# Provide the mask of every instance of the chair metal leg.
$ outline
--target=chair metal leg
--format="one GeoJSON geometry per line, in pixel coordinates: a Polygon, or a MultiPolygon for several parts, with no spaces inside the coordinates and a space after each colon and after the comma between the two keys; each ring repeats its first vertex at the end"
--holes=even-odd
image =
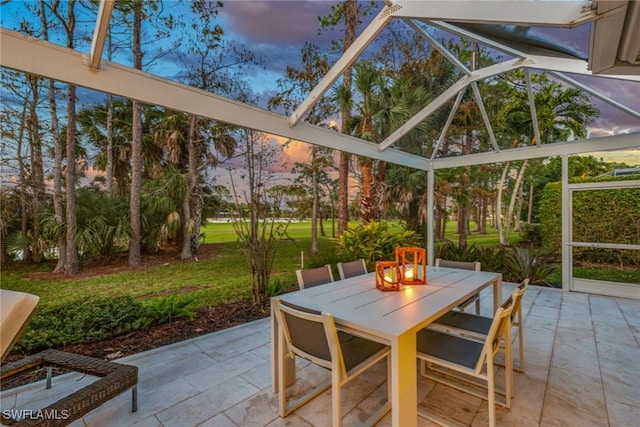
{"type": "Polygon", "coordinates": [[[52,385],[52,366],[47,366],[46,388],[46,389],[50,389],[52,385]]]}
{"type": "Polygon", "coordinates": [[[134,385],[132,388],[132,412],[136,412],[137,410],[137,385],[134,385]]]}

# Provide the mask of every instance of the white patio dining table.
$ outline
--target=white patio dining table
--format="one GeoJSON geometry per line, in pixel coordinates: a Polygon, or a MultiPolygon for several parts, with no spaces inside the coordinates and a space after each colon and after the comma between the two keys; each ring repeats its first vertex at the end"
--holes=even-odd
{"type": "MultiPolygon", "coordinates": [[[[302,290],[273,297],[302,307],[332,314],[338,327],[344,330],[391,346],[391,388],[392,426],[416,427],[418,414],[417,397],[416,332],[423,328],[474,294],[493,284],[493,303],[495,312],[502,301],[502,275],[498,273],[464,270],[440,267],[427,267],[427,285],[404,286],[401,290],[384,292],[376,288],[374,272],[302,290]]],[[[273,390],[277,393],[278,343],[280,329],[272,310],[272,372],[273,390]]],[[[287,383],[295,382],[295,365],[291,362],[285,364],[287,383]]]]}

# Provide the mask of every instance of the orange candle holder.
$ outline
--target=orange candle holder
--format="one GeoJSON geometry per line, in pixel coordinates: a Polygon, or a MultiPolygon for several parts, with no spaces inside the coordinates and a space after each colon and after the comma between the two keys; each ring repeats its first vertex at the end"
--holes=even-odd
{"type": "Polygon", "coordinates": [[[426,251],[424,248],[414,247],[398,247],[396,250],[396,262],[399,266],[400,272],[401,283],[407,285],[422,285],[426,284],[426,251]]]}
{"type": "Polygon", "coordinates": [[[397,262],[391,261],[377,261],[375,265],[376,279],[376,287],[382,291],[399,291],[401,283],[401,273],[397,262]]]}

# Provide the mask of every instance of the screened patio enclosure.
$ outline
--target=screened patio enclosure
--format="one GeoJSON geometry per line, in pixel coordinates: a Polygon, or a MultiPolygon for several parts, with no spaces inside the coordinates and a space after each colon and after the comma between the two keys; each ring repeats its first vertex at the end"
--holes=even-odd
{"type": "MultiPolygon", "coordinates": [[[[4,27],[0,28],[0,65],[7,68],[200,116],[258,131],[413,168],[428,172],[429,207],[428,212],[428,255],[434,257],[433,213],[434,175],[436,170],[465,166],[557,156],[563,156],[563,213],[562,217],[563,289],[622,295],[640,298],[640,284],[625,286],[623,291],[598,284],[574,283],[571,265],[572,250],[580,245],[603,246],[632,251],[640,251],[640,241],[629,243],[574,241],[571,235],[571,197],[574,192],[586,190],[568,184],[568,156],[584,153],[640,149],[640,113],[637,109],[609,96],[594,83],[602,79],[626,85],[640,96],[640,1],[615,1],[441,1],[437,0],[407,1],[386,1],[375,16],[317,85],[288,117],[192,87],[125,65],[105,60],[104,46],[115,1],[100,0],[90,51],[81,52],[35,38],[4,27]],[[425,44],[438,51],[457,69],[461,77],[383,141],[374,143],[310,124],[305,119],[311,108],[338,83],[346,69],[359,59],[365,50],[375,48],[375,40],[391,21],[400,21],[420,35],[425,44]],[[637,122],[632,132],[581,140],[522,145],[517,148],[502,148],[494,133],[492,119],[484,106],[483,95],[478,83],[515,70],[524,71],[534,133],[531,140],[541,141],[531,75],[543,72],[566,85],[579,88],[591,96],[637,122]],[[468,154],[449,155],[440,149],[464,95],[470,94],[479,108],[489,141],[487,147],[468,154]],[[442,108],[447,110],[448,118],[431,151],[417,154],[403,151],[397,142],[408,132],[442,108]],[[535,36],[522,29],[541,27],[575,30],[590,25],[589,44],[581,51],[535,36]],[[443,43],[444,39],[463,39],[494,53],[495,63],[485,67],[462,61],[443,43]]],[[[627,181],[627,186],[640,189],[640,181],[627,181]]],[[[292,1],[287,7],[293,8],[297,5],[292,1]]]]}

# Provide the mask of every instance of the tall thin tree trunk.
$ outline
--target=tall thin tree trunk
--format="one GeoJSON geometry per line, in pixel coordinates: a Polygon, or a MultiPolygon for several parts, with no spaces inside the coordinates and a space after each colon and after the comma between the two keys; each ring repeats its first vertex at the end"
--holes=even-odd
{"type": "Polygon", "coordinates": [[[375,220],[375,199],[372,193],[373,187],[373,181],[372,160],[367,158],[360,158],[361,182],[360,202],[361,208],[361,221],[366,224],[374,220],[375,220]]]}
{"type": "Polygon", "coordinates": [[[374,202],[375,220],[378,221],[381,219],[384,198],[387,191],[386,178],[386,162],[380,160],[377,163],[377,171],[374,177],[374,193],[373,195],[375,202],[374,202]]]}
{"type": "Polygon", "coordinates": [[[495,221],[498,231],[500,244],[504,245],[508,243],[504,233],[502,221],[502,198],[503,190],[506,179],[507,174],[510,166],[510,162],[506,162],[505,166],[503,170],[501,178],[498,184],[498,191],[496,201],[496,206],[494,214],[495,221]]]}
{"type": "Polygon", "coordinates": [[[182,259],[188,259],[192,258],[193,254],[191,249],[192,245],[192,238],[195,231],[194,222],[191,210],[192,200],[196,192],[198,179],[197,174],[195,135],[197,120],[197,116],[193,114],[189,116],[189,128],[187,141],[188,159],[188,167],[187,190],[183,202],[183,244],[181,256],[182,259]]]}
{"type": "Polygon", "coordinates": [[[534,185],[532,181],[530,184],[529,192],[528,205],[527,221],[530,225],[532,222],[533,207],[534,199],[534,185]]]}
{"type": "MultiPolygon", "coordinates": [[[[112,94],[107,94],[107,118],[106,126],[107,148],[106,178],[107,182],[106,189],[109,194],[113,196],[113,148],[113,112],[114,106],[112,94]]],[[[111,30],[109,28],[107,36],[107,41],[108,45],[107,56],[108,60],[112,59],[113,50],[112,41],[113,43],[111,30]]]]}
{"type": "MultiPolygon", "coordinates": [[[[53,79],[48,79],[48,98],[51,123],[51,131],[53,142],[54,154],[53,177],[53,205],[56,224],[61,227],[64,222],[64,209],[62,187],[62,161],[63,159],[61,138],[57,113],[57,107],[55,89],[55,84],[53,79]]],[[[64,272],[64,268],[66,261],[66,236],[60,235],[57,240],[58,260],[53,272],[56,273],[64,272]]],[[[45,2],[40,0],[40,13],[44,41],[49,41],[48,32],[48,28],[49,22],[46,11],[45,2]]]]}
{"type": "MultiPolygon", "coordinates": [[[[348,194],[349,180],[349,161],[350,155],[345,152],[340,152],[339,166],[338,170],[339,174],[338,195],[338,234],[341,235],[347,227],[349,218],[348,209],[349,198],[348,194]]],[[[343,48],[343,53],[349,48],[354,41],[358,22],[358,8],[356,0],[346,0],[344,3],[344,10],[345,32],[343,48]]],[[[345,91],[350,92],[352,81],[352,67],[347,67],[343,75],[343,84],[345,91]]],[[[350,111],[346,107],[341,110],[341,128],[343,133],[347,127],[350,117],[350,111]]]]}
{"type": "Polygon", "coordinates": [[[519,188],[518,195],[516,203],[516,208],[514,214],[514,230],[520,233],[521,229],[521,220],[523,203],[524,193],[522,184],[519,188]]]}
{"type": "Polygon", "coordinates": [[[516,179],[513,190],[511,196],[510,202],[505,220],[506,227],[506,231],[505,233],[508,239],[508,237],[511,226],[514,222],[514,214],[515,206],[518,195],[519,190],[523,179],[524,173],[528,164],[528,160],[524,160],[516,179]]]}
{"type": "MultiPolygon", "coordinates": [[[[67,92],[67,113],[68,119],[66,137],[66,173],[65,177],[66,207],[66,239],[65,248],[66,250],[64,272],[68,275],[74,275],[78,273],[79,268],[79,264],[76,241],[75,238],[77,226],[76,213],[76,194],[75,190],[76,172],[76,154],[75,150],[76,116],[76,89],[74,85],[68,85],[67,92]]],[[[75,0],[70,0],[67,4],[68,11],[66,24],[65,24],[67,36],[67,48],[74,48],[75,10],[75,0]]]]}
{"type": "MultiPolygon", "coordinates": [[[[142,108],[140,102],[134,100],[132,104],[133,109],[132,120],[132,155],[131,159],[132,165],[132,170],[130,200],[130,224],[131,232],[129,250],[129,265],[136,267],[141,264],[141,220],[140,203],[142,180],[142,108]]],[[[134,8],[133,31],[133,64],[135,69],[142,69],[141,31],[142,15],[142,3],[136,3],[134,8]]]]}
{"type": "Polygon", "coordinates": [[[65,184],[67,198],[66,219],[67,228],[66,239],[66,261],[64,269],[66,275],[74,275],[78,273],[79,268],[79,264],[75,237],[77,224],[76,217],[76,194],[75,190],[76,172],[75,161],[76,157],[75,150],[75,132],[76,122],[75,107],[76,89],[74,85],[69,85],[67,92],[68,101],[67,110],[68,120],[66,138],[66,169],[65,184]]]}
{"type": "Polygon", "coordinates": [[[317,167],[318,163],[317,156],[317,147],[313,146],[311,153],[311,175],[312,181],[311,185],[312,189],[312,207],[311,230],[311,244],[310,251],[315,256],[318,252],[318,224],[317,226],[318,218],[318,180],[317,167]]]}
{"type": "MultiPolygon", "coordinates": [[[[61,138],[57,116],[57,109],[55,97],[55,87],[53,79],[49,79],[49,104],[51,119],[51,127],[54,144],[53,190],[53,201],[55,220],[57,225],[61,226],[64,222],[64,208],[62,188],[62,149],[61,138]]],[[[61,235],[57,240],[58,252],[58,261],[54,271],[55,273],[63,272],[66,261],[66,241],[65,237],[61,235]]]]}
{"type": "Polygon", "coordinates": [[[43,162],[41,133],[40,130],[40,121],[37,109],[39,103],[40,85],[40,78],[36,76],[28,76],[29,82],[31,86],[33,95],[29,110],[28,131],[31,160],[31,180],[32,196],[31,200],[32,234],[32,240],[33,242],[30,255],[33,262],[39,262],[43,261],[44,257],[43,249],[41,243],[42,238],[41,233],[41,226],[42,204],[45,197],[44,169],[43,162]]]}
{"type": "Polygon", "coordinates": [[[28,185],[27,180],[27,169],[23,155],[23,145],[25,134],[25,132],[28,132],[27,113],[29,102],[29,94],[26,94],[23,102],[21,115],[20,116],[20,126],[17,141],[16,154],[17,152],[18,174],[18,187],[20,194],[20,211],[21,225],[20,229],[23,234],[26,234],[28,230],[28,205],[26,197],[28,185]]]}
{"type": "Polygon", "coordinates": [[[479,233],[482,234],[486,234],[487,232],[487,220],[489,205],[489,199],[485,194],[482,198],[482,206],[480,216],[480,224],[479,233]]]}
{"type": "Polygon", "coordinates": [[[107,148],[106,180],[107,182],[106,189],[109,194],[113,196],[113,125],[113,97],[110,93],[107,96],[107,121],[106,126],[107,148]]]}

